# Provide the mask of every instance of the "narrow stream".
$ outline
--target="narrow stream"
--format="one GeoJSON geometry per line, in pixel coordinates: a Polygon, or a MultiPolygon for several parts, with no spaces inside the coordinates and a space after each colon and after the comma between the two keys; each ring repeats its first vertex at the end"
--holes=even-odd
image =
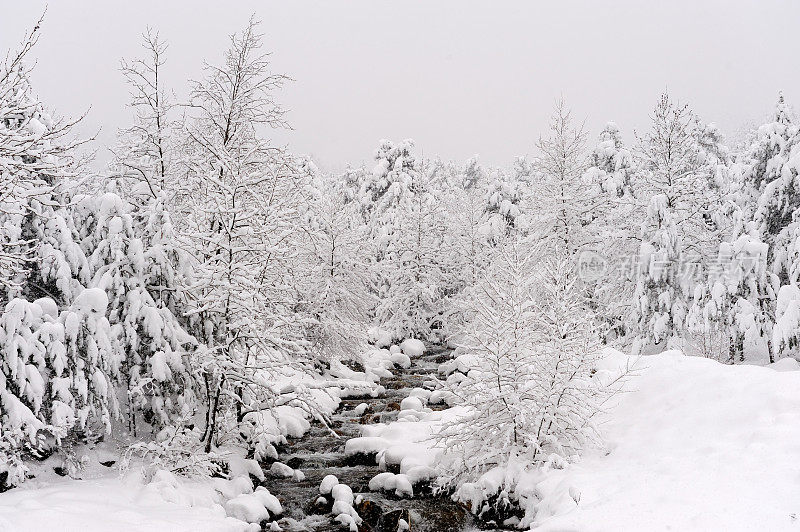
{"type": "Polygon", "coordinates": [[[421,356],[413,359],[410,369],[395,369],[392,377],[383,379],[381,383],[386,389],[385,395],[376,398],[368,397],[343,399],[339,409],[332,417],[332,427],[341,438],[335,438],[321,423],[315,422],[303,438],[292,440],[280,452],[279,461],[304,472],[305,480],[267,478],[264,485],[280,499],[284,509],[284,518],[279,522],[284,531],[338,531],[347,530],[313,504],[319,496],[319,484],[326,475],[335,475],[341,483],[349,485],[356,496],[360,494],[367,503],[355,506],[364,522],[359,531],[396,532],[399,518],[409,522],[411,531],[458,532],[476,529],[469,514],[460,506],[447,498],[415,493],[414,499],[401,499],[388,494],[368,491],[368,483],[380,470],[377,464],[363,460],[357,463],[345,457],[344,450],[346,439],[361,436],[361,425],[379,422],[386,423],[396,420],[400,402],[414,387],[432,389],[433,385],[430,376],[435,374],[440,363],[448,358],[449,351],[434,347],[421,356]],[[352,410],[362,403],[367,403],[368,409],[361,417],[352,410]]]}

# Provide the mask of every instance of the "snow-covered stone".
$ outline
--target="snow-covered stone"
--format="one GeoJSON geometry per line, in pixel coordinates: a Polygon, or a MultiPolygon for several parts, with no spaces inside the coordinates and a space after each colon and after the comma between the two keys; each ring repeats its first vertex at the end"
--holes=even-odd
{"type": "Polygon", "coordinates": [[[290,478],[294,475],[294,470],[289,466],[283,463],[279,462],[274,462],[270,468],[270,473],[272,476],[284,478],[290,478]]]}
{"type": "Polygon", "coordinates": [[[333,475],[326,475],[321,482],[319,489],[320,494],[325,495],[330,494],[332,490],[335,486],[339,484],[338,478],[333,475]]]}
{"type": "Polygon", "coordinates": [[[410,358],[407,354],[403,353],[395,353],[391,355],[390,359],[393,364],[400,367],[404,369],[410,368],[412,363],[410,358]]]}
{"type": "Polygon", "coordinates": [[[414,396],[410,396],[403,399],[400,404],[400,410],[413,410],[421,412],[424,408],[423,401],[418,397],[414,396]]]}
{"type": "Polygon", "coordinates": [[[417,339],[412,339],[410,338],[403,341],[400,345],[402,352],[410,357],[418,357],[422,355],[425,351],[425,347],[423,342],[417,339]]]}

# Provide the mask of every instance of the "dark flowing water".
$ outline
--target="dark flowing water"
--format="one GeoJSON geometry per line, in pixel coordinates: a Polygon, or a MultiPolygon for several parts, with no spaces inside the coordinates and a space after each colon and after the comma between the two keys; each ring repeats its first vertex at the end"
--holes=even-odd
{"type": "Polygon", "coordinates": [[[280,452],[279,461],[305,473],[305,480],[298,482],[291,479],[268,478],[264,483],[281,501],[285,513],[279,524],[286,531],[322,531],[347,530],[321,508],[315,507],[314,501],[319,497],[319,484],[326,475],[335,475],[341,483],[349,485],[356,496],[361,495],[366,502],[354,505],[364,521],[359,531],[396,532],[399,517],[410,523],[410,531],[457,532],[476,529],[469,514],[459,505],[449,499],[415,491],[415,499],[401,499],[389,494],[368,491],[368,483],[377,474],[382,472],[374,460],[346,458],[344,452],[346,439],[360,436],[362,426],[369,423],[390,422],[396,419],[400,402],[414,387],[432,389],[434,385],[431,375],[436,373],[439,363],[447,359],[450,353],[440,348],[433,348],[421,356],[413,359],[410,369],[395,369],[392,377],[383,379],[381,383],[386,389],[386,394],[378,398],[366,397],[345,399],[332,418],[332,427],[340,437],[336,438],[321,423],[314,423],[311,429],[303,438],[292,440],[280,452]],[[367,403],[369,407],[364,415],[359,416],[352,410],[362,403],[367,403]]]}

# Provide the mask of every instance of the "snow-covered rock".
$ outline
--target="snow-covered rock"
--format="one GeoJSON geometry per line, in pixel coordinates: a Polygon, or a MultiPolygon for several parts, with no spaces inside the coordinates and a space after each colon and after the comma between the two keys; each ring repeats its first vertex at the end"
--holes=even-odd
{"type": "Polygon", "coordinates": [[[401,401],[400,406],[401,411],[404,410],[414,410],[420,412],[424,409],[423,401],[418,397],[414,396],[410,396],[406,397],[401,401]]]}
{"type": "Polygon", "coordinates": [[[325,495],[330,494],[332,490],[335,486],[339,484],[338,478],[333,475],[326,475],[321,482],[319,489],[320,494],[325,495]]]}
{"type": "Polygon", "coordinates": [[[390,359],[393,364],[400,367],[404,369],[410,368],[412,364],[410,358],[407,354],[403,353],[395,353],[391,355],[390,359]]]}
{"type": "Polygon", "coordinates": [[[425,352],[425,347],[423,342],[417,339],[412,339],[410,338],[403,341],[400,345],[402,352],[412,358],[421,356],[425,352]]]}
{"type": "Polygon", "coordinates": [[[270,515],[268,510],[258,497],[253,494],[242,494],[226,502],[224,506],[226,511],[229,516],[250,523],[257,523],[269,519],[270,515]]]}
{"type": "Polygon", "coordinates": [[[354,496],[351,488],[347,485],[339,483],[331,489],[331,495],[335,501],[342,501],[348,504],[352,505],[354,501],[354,496]]]}
{"type": "Polygon", "coordinates": [[[270,468],[270,474],[275,477],[284,478],[291,478],[294,474],[294,470],[289,466],[283,463],[279,462],[274,462],[270,468]]]}

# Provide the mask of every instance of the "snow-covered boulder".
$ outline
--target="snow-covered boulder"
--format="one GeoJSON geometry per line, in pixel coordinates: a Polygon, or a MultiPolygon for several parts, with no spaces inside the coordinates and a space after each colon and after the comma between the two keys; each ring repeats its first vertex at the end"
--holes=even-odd
{"type": "Polygon", "coordinates": [[[412,358],[421,356],[425,352],[425,347],[423,342],[417,339],[412,339],[410,338],[403,341],[400,345],[402,352],[412,358]]]}
{"type": "Polygon", "coordinates": [[[274,462],[270,468],[270,474],[275,477],[284,478],[291,478],[294,474],[294,470],[289,466],[283,463],[279,462],[274,462]]]}
{"type": "Polygon", "coordinates": [[[334,475],[326,475],[321,482],[319,489],[320,494],[325,495],[330,494],[332,490],[335,486],[339,484],[338,478],[334,475]]]}
{"type": "Polygon", "coordinates": [[[250,523],[258,523],[268,519],[271,515],[259,497],[253,494],[242,494],[226,502],[224,506],[227,514],[231,517],[250,523]]]}
{"type": "Polygon", "coordinates": [[[393,353],[390,358],[391,362],[396,366],[406,369],[410,368],[412,364],[410,358],[407,354],[403,353],[393,353]]]}
{"type": "Polygon", "coordinates": [[[401,411],[406,410],[414,410],[419,412],[423,411],[424,407],[422,400],[418,397],[414,396],[410,396],[405,398],[401,401],[400,406],[401,411]]]}

